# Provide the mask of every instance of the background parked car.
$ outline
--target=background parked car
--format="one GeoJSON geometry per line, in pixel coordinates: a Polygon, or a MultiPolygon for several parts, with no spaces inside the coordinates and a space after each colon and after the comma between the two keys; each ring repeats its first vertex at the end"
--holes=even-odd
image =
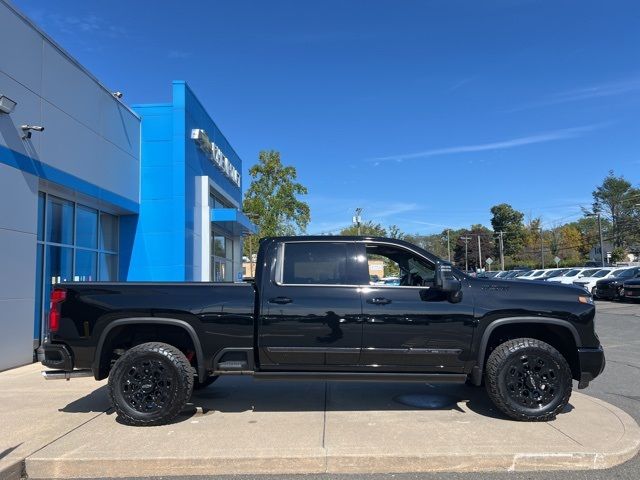
{"type": "Polygon", "coordinates": [[[565,284],[572,284],[576,280],[585,276],[589,276],[594,274],[600,269],[596,268],[586,268],[575,268],[570,270],[564,274],[547,280],[549,282],[554,282],[565,284]]]}
{"type": "Polygon", "coordinates": [[[614,268],[616,267],[606,267],[599,270],[590,276],[586,276],[574,281],[573,284],[580,287],[585,288],[589,292],[595,297],[596,284],[598,280],[611,277],[616,275],[614,274],[624,271],[629,267],[614,268]]]}
{"type": "Polygon", "coordinates": [[[620,272],[616,275],[609,278],[597,280],[595,293],[597,298],[601,298],[615,300],[620,299],[623,295],[623,285],[626,281],[637,278],[640,278],[640,267],[631,267],[620,272]]]}
{"type": "Polygon", "coordinates": [[[623,286],[624,298],[628,300],[636,301],[640,300],[640,278],[624,282],[623,286]]]}

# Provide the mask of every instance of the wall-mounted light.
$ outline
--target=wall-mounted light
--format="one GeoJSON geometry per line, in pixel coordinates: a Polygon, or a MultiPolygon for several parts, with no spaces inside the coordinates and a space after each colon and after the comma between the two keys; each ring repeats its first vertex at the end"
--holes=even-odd
{"type": "Polygon", "coordinates": [[[120,99],[123,97],[123,93],[119,91],[115,91],[117,92],[113,92],[112,95],[117,98],[120,99]]]}
{"type": "Polygon", "coordinates": [[[0,113],[3,113],[8,114],[12,113],[17,103],[4,95],[0,95],[0,113]]]}
{"type": "Polygon", "coordinates": [[[21,126],[21,130],[22,129],[24,133],[22,137],[23,140],[30,139],[32,135],[32,131],[42,132],[45,128],[43,126],[29,125],[26,124],[21,126]]]}

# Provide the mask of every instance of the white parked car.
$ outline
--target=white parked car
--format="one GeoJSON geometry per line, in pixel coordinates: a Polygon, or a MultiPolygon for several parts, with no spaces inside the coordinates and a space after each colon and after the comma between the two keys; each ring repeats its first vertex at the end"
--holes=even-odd
{"type": "Polygon", "coordinates": [[[606,267],[599,270],[590,276],[586,276],[574,281],[573,284],[580,287],[585,288],[589,292],[595,297],[596,284],[598,280],[617,276],[621,272],[631,267],[606,267]]]}
{"type": "Polygon", "coordinates": [[[586,276],[591,276],[601,269],[597,268],[589,268],[582,267],[576,268],[570,270],[563,275],[547,279],[547,282],[552,283],[573,284],[574,281],[586,276]]]}
{"type": "Polygon", "coordinates": [[[539,269],[533,271],[528,275],[524,275],[517,278],[524,280],[538,280],[543,279],[547,271],[547,269],[539,269]]]}

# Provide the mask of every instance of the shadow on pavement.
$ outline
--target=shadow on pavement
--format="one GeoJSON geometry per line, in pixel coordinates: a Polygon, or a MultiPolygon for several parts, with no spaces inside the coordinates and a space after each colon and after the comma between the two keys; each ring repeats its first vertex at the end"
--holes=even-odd
{"type": "Polygon", "coordinates": [[[58,409],[58,411],[68,413],[89,413],[94,412],[98,413],[108,411],[107,413],[111,415],[111,404],[108,395],[106,386],[101,386],[101,387],[84,396],[73,401],[62,408],[58,409]]]}
{"type": "Polygon", "coordinates": [[[0,452],[0,460],[7,456],[12,452],[18,448],[24,443],[22,442],[12,447],[8,448],[0,452]]]}
{"type": "MultiPolygon", "coordinates": [[[[465,416],[470,411],[485,417],[506,420],[511,420],[496,409],[484,389],[465,385],[440,385],[394,382],[302,382],[254,381],[249,378],[225,378],[204,389],[194,392],[190,401],[172,424],[183,422],[196,415],[207,415],[214,412],[226,413],[257,412],[358,411],[445,410],[450,410],[465,416]]],[[[105,412],[113,414],[105,385],[70,403],[58,411],[69,413],[105,412]]],[[[573,408],[570,403],[563,413],[570,412],[573,408]]]]}

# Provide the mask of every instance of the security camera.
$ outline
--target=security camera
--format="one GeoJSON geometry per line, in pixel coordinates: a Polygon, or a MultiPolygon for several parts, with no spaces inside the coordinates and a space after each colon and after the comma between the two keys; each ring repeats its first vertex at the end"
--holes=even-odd
{"type": "Polygon", "coordinates": [[[123,97],[123,93],[119,91],[117,91],[112,93],[116,98],[121,99],[123,97]]]}
{"type": "Polygon", "coordinates": [[[31,125],[26,124],[21,126],[21,129],[25,132],[22,137],[23,140],[28,139],[30,139],[32,135],[32,131],[42,132],[45,128],[43,126],[31,125]]]}

